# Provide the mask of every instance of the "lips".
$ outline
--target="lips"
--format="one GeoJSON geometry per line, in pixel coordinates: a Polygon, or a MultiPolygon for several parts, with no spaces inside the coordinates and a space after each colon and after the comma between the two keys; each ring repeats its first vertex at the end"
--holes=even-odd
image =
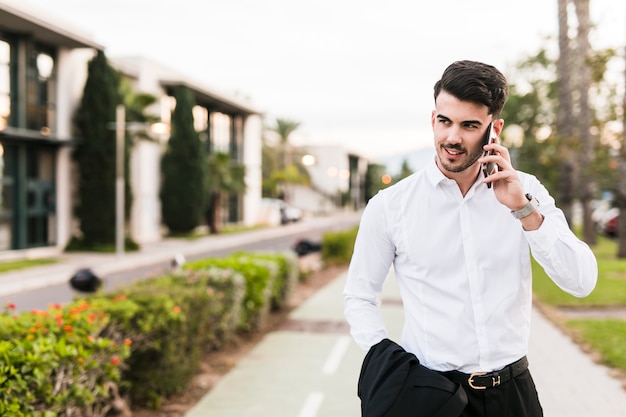
{"type": "Polygon", "coordinates": [[[444,146],[444,150],[450,157],[454,158],[459,156],[465,153],[463,150],[453,148],[445,147],[444,146]]]}

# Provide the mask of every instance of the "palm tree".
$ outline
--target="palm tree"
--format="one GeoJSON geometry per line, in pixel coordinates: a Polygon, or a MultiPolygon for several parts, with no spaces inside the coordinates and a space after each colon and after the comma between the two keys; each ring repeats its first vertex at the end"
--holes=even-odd
{"type": "Polygon", "coordinates": [[[558,196],[559,204],[571,225],[574,183],[573,182],[575,167],[573,160],[572,144],[574,135],[575,116],[572,93],[572,81],[573,55],[569,38],[568,9],[571,0],[558,0],[558,34],[559,56],[557,64],[558,96],[558,105],[556,129],[560,144],[559,151],[561,158],[559,170],[559,185],[558,196]]]}
{"type": "Polygon", "coordinates": [[[577,56],[580,62],[578,66],[579,70],[578,88],[579,104],[580,111],[578,119],[578,129],[582,146],[579,154],[580,168],[580,196],[583,209],[583,238],[590,246],[596,243],[596,233],[592,216],[593,209],[592,204],[596,186],[594,178],[591,172],[595,154],[595,145],[594,138],[591,132],[592,117],[589,99],[589,92],[592,80],[592,71],[589,57],[591,50],[589,35],[591,25],[589,7],[589,0],[574,0],[578,23],[577,44],[577,56]]]}
{"type": "Polygon", "coordinates": [[[208,227],[211,234],[218,234],[220,230],[220,224],[222,197],[233,193],[239,193],[245,191],[246,186],[245,181],[245,166],[241,164],[235,164],[228,153],[218,152],[207,156],[207,187],[209,199],[206,214],[208,227]]]}
{"type": "Polygon", "coordinates": [[[275,127],[270,129],[278,134],[280,142],[280,151],[282,155],[281,160],[282,164],[281,168],[284,173],[284,183],[283,192],[284,198],[287,202],[289,200],[288,189],[289,184],[293,182],[291,174],[296,170],[292,167],[293,161],[292,149],[289,140],[290,135],[300,126],[300,122],[285,119],[277,118],[275,127]]]}
{"type": "Polygon", "coordinates": [[[301,123],[285,119],[277,118],[276,121],[276,126],[272,130],[278,134],[280,142],[280,147],[282,155],[282,169],[287,169],[288,166],[291,165],[291,159],[289,138],[291,134],[299,127],[301,123]]]}

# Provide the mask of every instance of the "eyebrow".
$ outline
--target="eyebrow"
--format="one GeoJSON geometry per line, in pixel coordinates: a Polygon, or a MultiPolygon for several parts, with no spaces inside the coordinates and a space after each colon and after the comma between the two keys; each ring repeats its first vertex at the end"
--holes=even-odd
{"type": "MultiPolygon", "coordinates": [[[[484,124],[479,120],[466,120],[459,122],[462,124],[476,124],[481,126],[484,124]]],[[[447,121],[451,121],[451,119],[446,116],[441,114],[437,114],[436,117],[437,119],[447,121]]]]}

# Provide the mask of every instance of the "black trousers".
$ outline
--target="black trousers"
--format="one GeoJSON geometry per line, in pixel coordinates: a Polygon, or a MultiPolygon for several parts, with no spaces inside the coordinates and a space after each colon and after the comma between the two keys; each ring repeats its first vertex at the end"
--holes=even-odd
{"type": "Polygon", "coordinates": [[[543,417],[543,411],[539,401],[536,388],[533,380],[528,369],[505,384],[496,387],[483,390],[476,390],[469,387],[464,387],[468,398],[468,403],[460,417],[543,417]]]}

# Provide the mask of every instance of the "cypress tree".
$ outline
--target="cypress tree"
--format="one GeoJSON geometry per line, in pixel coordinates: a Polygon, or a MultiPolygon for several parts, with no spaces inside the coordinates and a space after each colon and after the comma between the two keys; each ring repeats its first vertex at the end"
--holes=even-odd
{"type": "Polygon", "coordinates": [[[116,72],[109,64],[103,51],[98,51],[96,55],[88,64],[88,74],[80,105],[75,116],[75,124],[81,140],[74,154],[79,171],[78,186],[79,201],[76,210],[76,215],[79,219],[83,245],[87,247],[113,243],[115,239],[115,206],[116,150],[115,131],[110,127],[110,123],[115,121],[116,106],[122,102],[118,89],[119,80],[116,72]]]}
{"type": "Polygon", "coordinates": [[[161,162],[162,181],[160,194],[163,222],[169,229],[170,233],[188,233],[200,224],[205,200],[205,152],[198,134],[195,130],[192,111],[194,100],[192,92],[186,87],[178,86],[175,90],[174,94],[176,105],[171,117],[171,135],[164,155],[161,162]]]}

